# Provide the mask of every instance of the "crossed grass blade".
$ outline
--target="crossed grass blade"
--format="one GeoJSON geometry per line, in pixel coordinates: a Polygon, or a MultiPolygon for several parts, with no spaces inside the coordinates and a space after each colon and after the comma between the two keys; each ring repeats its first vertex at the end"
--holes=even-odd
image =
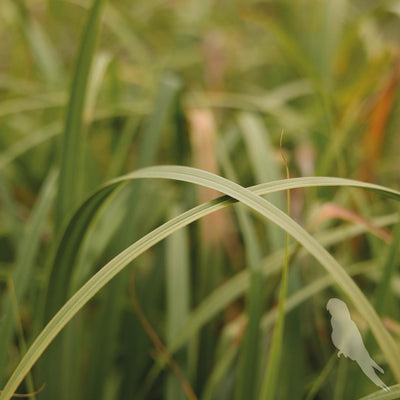
{"type": "Polygon", "coordinates": [[[372,184],[337,178],[300,178],[269,183],[248,189],[228,180],[210,173],[192,168],[175,166],[159,166],[146,168],[117,179],[102,187],[84,203],[82,207],[86,206],[105,190],[111,192],[110,187],[115,188],[121,183],[134,179],[152,178],[177,180],[210,187],[228,195],[196,207],[176,217],[157,228],[130,246],[108,263],[74,294],[55,315],[42,331],[19,363],[0,396],[0,400],[9,400],[31,368],[53,340],[82,307],[128,264],[148,249],[177,230],[206,215],[236,201],[243,203],[280,226],[303,245],[322,265],[332,276],[335,281],[352,301],[355,306],[368,323],[397,380],[400,381],[400,357],[396,343],[383,326],[378,316],[366,298],[348,274],[326,250],[311,236],[285,214],[257,195],[296,187],[319,186],[352,186],[372,190],[400,200],[400,193],[394,190],[372,184]]]}

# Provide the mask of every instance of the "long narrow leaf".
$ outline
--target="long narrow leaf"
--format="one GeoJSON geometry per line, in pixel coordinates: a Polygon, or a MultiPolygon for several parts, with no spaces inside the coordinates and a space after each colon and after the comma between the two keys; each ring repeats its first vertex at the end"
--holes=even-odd
{"type": "Polygon", "coordinates": [[[84,32],[79,53],[71,88],[71,92],[67,110],[65,130],[62,139],[61,165],[59,183],[59,189],[57,197],[56,223],[59,230],[66,218],[78,204],[82,197],[79,181],[84,170],[83,165],[83,143],[82,124],[84,108],[87,91],[89,74],[91,66],[99,26],[102,7],[104,0],[94,0],[84,32]]]}
{"type": "MultiPolygon", "coordinates": [[[[245,245],[245,254],[247,267],[250,273],[250,286],[246,300],[247,325],[244,339],[241,348],[239,360],[238,375],[235,390],[235,399],[253,399],[256,392],[257,380],[258,376],[253,372],[253,366],[258,365],[259,359],[260,325],[263,309],[264,289],[265,279],[262,269],[262,252],[255,228],[251,219],[249,210],[241,205],[237,205],[235,209],[245,245]]],[[[231,162],[222,145],[219,149],[219,156],[227,177],[231,180],[236,181],[237,179],[235,171],[231,162]]],[[[278,229],[274,224],[274,229],[278,229]]]]}
{"type": "MultiPolygon", "coordinates": [[[[39,248],[41,236],[44,227],[46,223],[46,217],[53,203],[55,192],[55,186],[57,174],[53,171],[51,171],[42,189],[27,225],[27,228],[20,242],[16,264],[12,272],[12,282],[15,282],[15,300],[17,304],[22,303],[23,297],[32,278],[36,258],[39,248]]],[[[11,308],[11,297],[8,295],[2,298],[1,308],[3,317],[0,326],[0,370],[5,371],[8,360],[8,353],[12,340],[12,336],[15,326],[13,316],[9,311],[11,308]]]]}
{"type": "MultiPolygon", "coordinates": [[[[235,197],[252,208],[264,213],[283,226],[310,251],[321,262],[352,300],[355,306],[371,325],[373,332],[397,379],[399,379],[399,370],[398,363],[400,359],[397,355],[398,350],[392,338],[386,331],[373,309],[362,293],[343,269],[313,238],[281,212],[275,209],[267,202],[255,194],[251,190],[245,189],[234,183],[206,172],[184,167],[154,167],[141,170],[119,179],[102,188],[88,199],[84,204],[83,208],[100,196],[104,196],[103,190],[110,191],[126,179],[145,178],[158,178],[183,180],[206,185],[235,197]]],[[[63,328],[91,298],[128,264],[143,252],[169,235],[173,232],[205,215],[234,202],[226,196],[208,203],[204,204],[186,212],[159,227],[129,247],[108,263],[84,285],[72,297],[57,313],[43,330],[31,346],[10,378],[1,395],[0,400],[9,400],[22,380],[48,346],[63,328]]],[[[296,187],[315,186],[332,186],[337,185],[361,187],[380,192],[389,196],[400,199],[400,193],[380,186],[337,178],[304,178],[277,182],[258,186],[257,193],[264,193],[296,187]]]]}

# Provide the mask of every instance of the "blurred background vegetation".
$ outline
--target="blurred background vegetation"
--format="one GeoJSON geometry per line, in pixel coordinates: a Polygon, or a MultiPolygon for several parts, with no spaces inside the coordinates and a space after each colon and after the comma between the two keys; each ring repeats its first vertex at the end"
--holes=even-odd
{"type": "MultiPolygon", "coordinates": [[[[101,200],[80,225],[80,237],[68,247],[61,240],[73,212],[99,185],[133,170],[153,165],[176,164],[201,168],[246,186],[285,178],[285,157],[292,177],[333,176],[372,182],[400,191],[400,105],[398,91],[400,76],[400,1],[344,0],[217,0],[80,1],[76,0],[1,0],[0,11],[0,387],[4,386],[22,355],[53,315],[77,289],[114,256],[162,223],[199,204],[219,196],[217,191],[164,180],[142,180],[128,184],[105,201],[101,200]]],[[[285,237],[282,230],[237,205],[210,215],[173,234],[134,261],[135,267],[120,272],[79,314],[39,360],[19,390],[32,393],[44,383],[46,387],[32,399],[259,399],[277,310],[285,237]],[[249,270],[260,264],[259,286],[249,283],[249,270]],[[246,330],[248,308],[262,321],[246,330]],[[247,308],[252,291],[258,303],[247,308]]],[[[392,200],[357,188],[298,188],[291,191],[290,217],[307,229],[343,265],[376,309],[398,344],[400,337],[400,298],[398,204],[392,200]]],[[[292,243],[288,282],[288,304],[275,399],[355,399],[377,390],[350,360],[337,359],[330,338],[330,323],[325,307],[328,298],[342,295],[316,261],[292,243]]],[[[383,379],[388,386],[397,383],[361,316],[354,310],[353,317],[366,339],[372,356],[387,371],[383,379]]],[[[285,192],[270,194],[267,199],[286,211],[285,192]]]]}

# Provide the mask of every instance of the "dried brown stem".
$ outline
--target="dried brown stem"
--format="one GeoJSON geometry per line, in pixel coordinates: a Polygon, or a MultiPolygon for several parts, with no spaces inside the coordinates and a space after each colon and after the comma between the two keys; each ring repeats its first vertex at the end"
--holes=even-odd
{"type": "MultiPolygon", "coordinates": [[[[13,393],[15,394],[11,397],[18,398],[28,398],[36,395],[43,391],[46,385],[45,382],[39,389],[35,391],[30,393],[23,394],[13,393]]],[[[0,392],[1,393],[2,393],[1,389],[0,392]]]]}
{"type": "Polygon", "coordinates": [[[130,287],[132,302],[138,317],[145,331],[155,346],[165,358],[168,365],[169,365],[179,381],[185,393],[189,400],[198,400],[196,395],[193,390],[190,384],[187,380],[182,371],[178,365],[174,360],[149,322],[144,314],[142,309],[139,303],[136,295],[135,284],[135,279],[133,273],[132,276],[130,287]]]}

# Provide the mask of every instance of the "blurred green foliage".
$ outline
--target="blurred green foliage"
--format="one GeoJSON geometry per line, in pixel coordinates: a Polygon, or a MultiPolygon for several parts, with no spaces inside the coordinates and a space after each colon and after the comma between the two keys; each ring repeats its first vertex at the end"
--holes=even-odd
{"type": "MultiPolygon", "coordinates": [[[[106,186],[83,204],[93,192],[112,179],[144,167],[165,164],[195,166],[247,186],[285,178],[284,154],[292,177],[329,176],[357,179],[400,191],[399,148],[400,0],[339,0],[228,0],[93,0],[1,0],[0,11],[0,387],[4,387],[24,353],[52,317],[80,287],[131,244],[182,212],[218,196],[217,190],[164,180],[143,180],[106,186]]],[[[283,230],[238,204],[203,217],[145,252],[95,296],[52,343],[23,382],[20,392],[33,392],[45,382],[46,387],[31,398],[46,399],[253,399],[260,398],[278,306],[281,268],[285,258],[283,230]]],[[[378,194],[347,187],[326,188],[321,177],[316,187],[291,189],[290,217],[313,235],[347,271],[377,311],[398,345],[400,334],[400,299],[398,203],[378,194]]],[[[289,248],[288,294],[280,364],[276,363],[276,399],[358,399],[376,389],[349,359],[334,361],[326,303],[328,297],[343,295],[344,286],[332,282],[320,265],[295,243],[289,248]]],[[[388,386],[396,383],[396,371],[390,369],[382,349],[369,337],[369,351],[386,372],[383,379],[388,386]]],[[[285,192],[272,192],[266,198],[285,211],[285,192]]],[[[356,303],[353,316],[365,337],[369,335],[356,303]]],[[[371,394],[371,399],[397,398],[371,394]]],[[[388,396],[397,396],[396,386],[388,396]]]]}

